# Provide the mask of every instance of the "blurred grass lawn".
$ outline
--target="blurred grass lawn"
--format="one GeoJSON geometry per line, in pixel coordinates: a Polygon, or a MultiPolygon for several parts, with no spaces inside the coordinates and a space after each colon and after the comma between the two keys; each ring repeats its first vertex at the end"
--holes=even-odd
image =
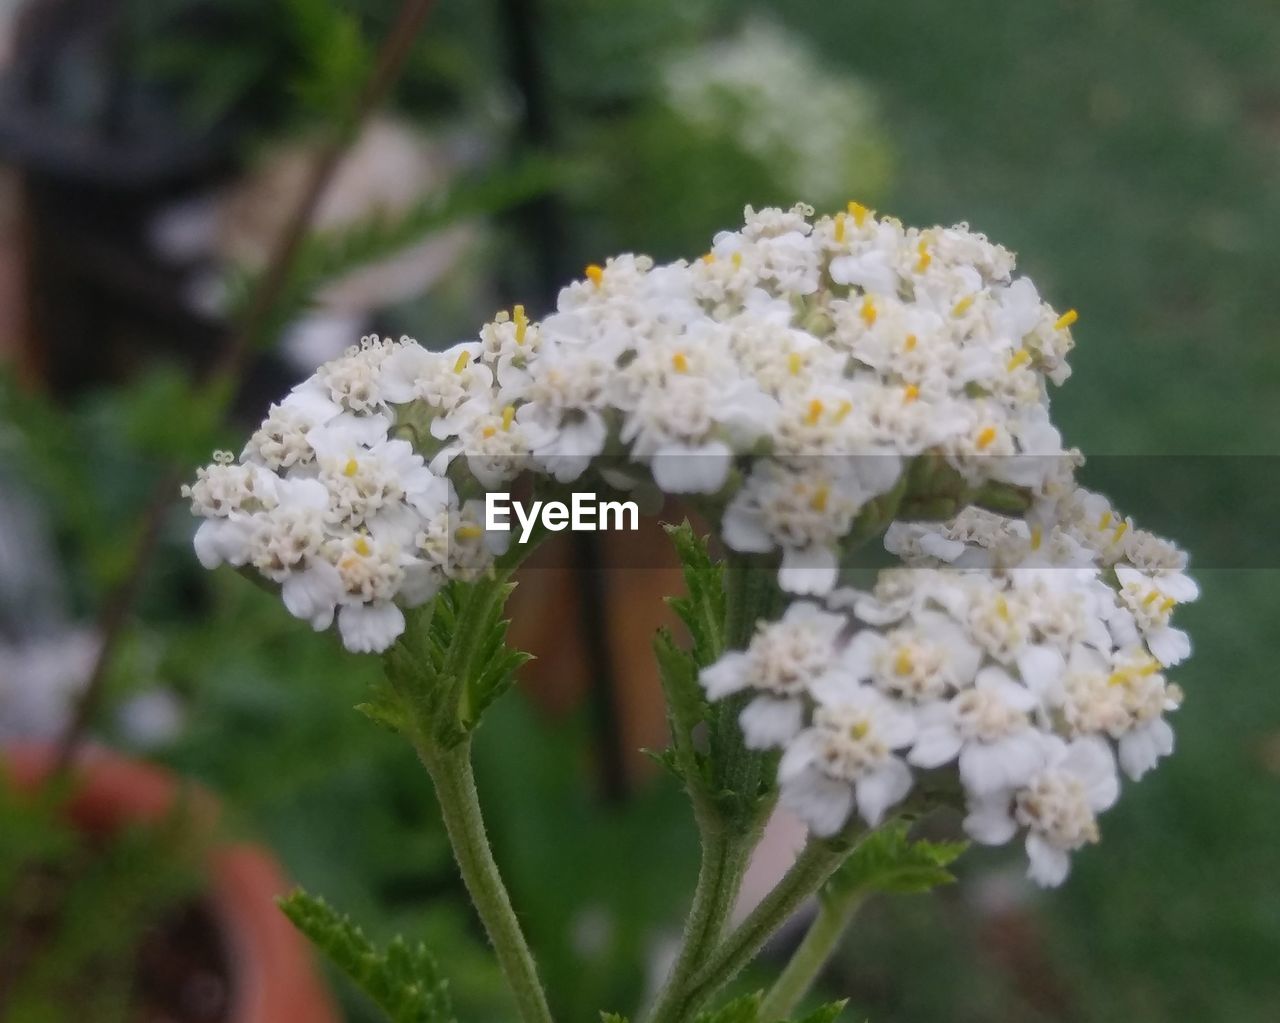
{"type": "MultiPolygon", "coordinates": [[[[1049,302],[1080,309],[1073,378],[1055,398],[1055,421],[1087,454],[1276,454],[1280,447],[1280,9],[1267,0],[1222,3],[1148,0],[997,1],[971,9],[941,0],[845,5],[800,0],[778,7],[786,22],[879,88],[900,154],[888,210],[914,224],[966,220],[1016,251],[1049,302]]],[[[1177,676],[1189,694],[1178,720],[1179,751],[1105,818],[1103,845],[1081,855],[1069,885],[1045,899],[1057,965],[1071,986],[1072,1018],[1133,1023],[1161,1020],[1272,1021],[1280,1011],[1280,698],[1274,667],[1280,572],[1218,569],[1201,555],[1202,600],[1179,619],[1195,637],[1196,656],[1177,676]]],[[[902,975],[870,1018],[896,1021],[1041,1018],[1009,991],[964,1004],[948,974],[970,953],[926,939],[930,927],[944,927],[942,908],[885,906],[875,920],[893,919],[943,960],[914,986],[902,975]]],[[[1243,472],[1276,474],[1273,460],[1209,459],[1189,463],[1204,477],[1177,490],[1193,507],[1164,508],[1159,491],[1125,488],[1114,463],[1107,466],[1114,498],[1152,528],[1178,536],[1174,522],[1191,522],[1195,534],[1235,526],[1234,547],[1245,550],[1269,537],[1270,508],[1234,524],[1226,486],[1243,472]]],[[[875,963],[886,942],[871,934],[853,943],[875,963]]],[[[1271,550],[1257,548],[1257,565],[1275,566],[1271,550]]]]}

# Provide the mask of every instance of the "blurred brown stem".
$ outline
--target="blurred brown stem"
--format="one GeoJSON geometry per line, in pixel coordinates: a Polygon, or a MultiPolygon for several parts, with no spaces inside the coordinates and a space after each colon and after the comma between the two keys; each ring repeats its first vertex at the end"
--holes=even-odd
{"type": "MultiPolygon", "coordinates": [[[[302,244],[317,209],[347,149],[373,111],[384,102],[399,77],[418,34],[435,0],[405,0],[397,17],[380,46],[371,75],[347,112],[334,124],[332,136],[315,159],[302,194],[275,247],[248,306],[205,386],[212,389],[226,385],[224,411],[230,404],[250,350],[287,283],[302,244]]],[[[165,516],[189,467],[174,464],[164,469],[144,510],[138,540],[125,576],[104,601],[99,622],[101,643],[87,683],[74,704],[70,720],[58,741],[54,778],[62,775],[71,764],[101,701],[110,666],[138,597],[158,543],[165,516]]]]}
{"type": "Polygon", "coordinates": [[[213,373],[213,379],[236,380],[255,341],[287,283],[298,252],[317,209],[345,153],[371,113],[384,102],[402,71],[413,44],[436,0],[405,0],[378,53],[372,73],[353,104],[335,126],[331,137],[318,153],[297,206],[277,241],[273,253],[243,316],[213,373]]]}

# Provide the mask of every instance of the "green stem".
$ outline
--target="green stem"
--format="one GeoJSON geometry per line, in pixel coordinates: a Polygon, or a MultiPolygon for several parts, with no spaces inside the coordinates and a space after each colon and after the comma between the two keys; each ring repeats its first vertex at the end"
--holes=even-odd
{"type": "MultiPolygon", "coordinates": [[[[679,955],[649,1015],[649,1023],[678,1023],[686,1017],[683,1008],[692,979],[721,938],[751,857],[772,807],[772,799],[762,798],[750,817],[738,820],[728,819],[712,799],[700,800],[695,792],[694,803],[702,845],[701,865],[679,955]]],[[[722,628],[716,622],[720,651],[745,648],[760,617],[771,614],[778,594],[773,570],[731,553],[725,564],[725,617],[722,628]]],[[[737,721],[744,700],[731,698],[720,702],[711,725],[713,758],[723,766],[716,789],[754,795],[759,791],[764,768],[772,758],[744,746],[737,721]]]]}
{"type": "Polygon", "coordinates": [[[443,819],[462,877],[498,959],[524,1023],[552,1023],[552,1016],[534,962],[488,844],[480,809],[470,757],[470,740],[444,752],[430,750],[423,743],[418,746],[419,757],[433,779],[443,819]]]}
{"type": "Polygon", "coordinates": [[[811,839],[783,879],[711,955],[694,977],[675,1020],[690,1019],[706,1001],[735,976],[755,957],[766,942],[791,916],[805,900],[814,894],[848,856],[853,835],[852,830],[833,840],[811,839]]]}
{"type": "Polygon", "coordinates": [[[759,1013],[760,1023],[786,1019],[808,992],[826,964],[863,900],[862,892],[854,892],[836,899],[821,898],[818,914],[785,968],[762,1002],[759,1013]]]}
{"type": "Polygon", "coordinates": [[[749,857],[750,848],[746,843],[723,832],[710,835],[704,834],[700,869],[680,952],[664,986],[650,1013],[651,1023],[670,1020],[685,988],[709,951],[720,938],[735,901],[749,857]]]}

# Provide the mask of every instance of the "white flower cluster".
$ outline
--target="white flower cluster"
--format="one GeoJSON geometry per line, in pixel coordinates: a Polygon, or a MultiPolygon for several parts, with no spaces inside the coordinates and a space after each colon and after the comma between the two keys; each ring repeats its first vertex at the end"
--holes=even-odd
{"type": "Polygon", "coordinates": [[[429,467],[413,443],[413,424],[397,422],[395,408],[409,402],[435,368],[432,400],[440,411],[452,411],[474,392],[488,393],[490,371],[468,362],[477,346],[464,346],[454,353],[430,354],[412,344],[395,344],[367,337],[360,347],[321,368],[270,411],[239,457],[223,451],[182,491],[203,521],[195,536],[195,552],[204,566],[249,566],[280,587],[285,608],[320,631],[336,620],[345,645],[358,653],[385,650],[405,628],[402,607],[423,603],[449,578],[469,579],[486,570],[500,547],[483,528],[482,510],[477,502],[460,502],[450,479],[429,467]]]}
{"type": "Polygon", "coordinates": [[[779,181],[820,205],[837,200],[856,184],[860,191],[873,192],[881,188],[887,176],[890,146],[871,88],[861,80],[826,67],[801,37],[769,21],[753,17],[733,36],[697,50],[679,55],[662,71],[664,100],[680,119],[704,131],[732,139],[740,149],[777,174],[779,181]]]}
{"type": "Polygon", "coordinates": [[[842,544],[867,502],[897,487],[915,455],[936,453],[972,488],[995,479],[1045,493],[1060,483],[1061,441],[1048,419],[1045,380],[1065,379],[1073,312],[1060,316],[1042,302],[1028,279],[1013,279],[1011,254],[964,227],[912,230],[852,202],[846,211],[814,220],[810,208],[751,210],[741,231],[721,233],[701,259],[656,267],[644,257],[622,255],[562,290],[556,312],[535,324],[519,305],[484,327],[479,338],[443,352],[372,338],[321,368],[271,411],[237,460],[223,456],[186,489],[195,513],[207,519],[195,541],[203,563],[251,566],[280,587],[288,610],[322,629],[335,617],[348,648],[375,652],[391,644],[404,626],[400,608],[427,599],[443,579],[483,572],[491,549],[469,501],[527,471],[568,483],[594,467],[616,487],[647,482],[668,493],[709,495],[727,544],[740,552],[781,552],[781,583],[792,592],[824,593],[835,585],[842,544]]]}
{"type": "Polygon", "coordinates": [[[779,621],[761,624],[746,650],[731,652],[702,674],[710,698],[750,691],[740,722],[749,746],[784,748],[779,770],[782,800],[820,835],[837,833],[855,809],[872,826],[912,791],[917,774],[955,767],[967,809],[964,828],[975,841],[1000,845],[1025,830],[1031,877],[1044,885],[1058,885],[1068,873],[1070,852],[1098,839],[1097,815],[1112,805],[1120,792],[1117,765],[1135,781],[1173,749],[1173,733],[1164,715],[1179,705],[1182,693],[1164,674],[1191,653],[1188,637],[1169,623],[1173,609],[1198,595],[1181,550],[1120,518],[1097,494],[1077,489],[1035,508],[1029,523],[970,508],[946,524],[891,526],[885,544],[907,564],[882,572],[871,593],[838,588],[822,603],[795,601],[779,621]]]}
{"type": "Polygon", "coordinates": [[[782,590],[802,598],[702,675],[710,698],[753,692],[739,720],[750,745],[781,748],[781,795],[820,835],[839,831],[854,810],[873,825],[912,790],[917,774],[955,766],[975,840],[1000,843],[1025,829],[1032,876],[1049,885],[1063,880],[1070,852],[1097,837],[1096,817],[1118,796],[1118,767],[1135,780],[1173,749],[1166,715],[1181,699],[1164,672],[1190,654],[1189,638],[1169,622],[1174,608],[1198,595],[1178,548],[1139,529],[1073,481],[1079,453],[1065,450],[1048,414],[1047,384],[1065,381],[1074,310],[1059,316],[1013,268],[1012,254],[965,227],[912,229],[851,202],[845,211],[815,219],[810,208],[747,210],[742,229],[718,234],[704,257],[660,266],[639,255],[614,258],[561,291],[555,313],[533,323],[520,305],[483,327],[478,340],[438,352],[373,337],[322,367],[271,410],[238,459],[224,452],[184,492],[204,521],[194,540],[202,563],[250,567],[280,587],[287,610],[322,630],[335,619],[348,649],[382,651],[404,630],[403,608],[427,600],[445,580],[478,578],[501,549],[482,527],[478,497],[525,475],[569,484],[590,471],[610,485],[697,496],[730,550],[773,560],[782,590]],[[837,586],[850,549],[896,516],[884,543],[905,565],[883,573],[869,594],[837,586]],[[1015,497],[1026,518],[1003,518],[975,504],[983,496],[1015,497]]]}

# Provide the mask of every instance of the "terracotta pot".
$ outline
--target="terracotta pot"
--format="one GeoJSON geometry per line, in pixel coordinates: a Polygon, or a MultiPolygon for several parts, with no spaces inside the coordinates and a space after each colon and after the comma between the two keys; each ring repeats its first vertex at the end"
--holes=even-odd
{"type": "MultiPolygon", "coordinates": [[[[314,965],[308,944],[276,906],[275,899],[290,887],[279,865],[262,847],[244,843],[214,843],[208,852],[208,903],[221,930],[229,968],[232,999],[227,1023],[337,1023],[339,1018],[331,998],[314,965]]],[[[220,811],[213,794],[158,767],[135,761],[101,748],[86,749],[76,765],[77,786],[68,808],[74,822],[88,833],[108,833],[126,824],[160,819],[180,797],[196,826],[212,830],[220,811]]],[[[33,789],[50,773],[54,751],[46,744],[15,744],[2,751],[12,782],[23,789],[33,789]]]]}

